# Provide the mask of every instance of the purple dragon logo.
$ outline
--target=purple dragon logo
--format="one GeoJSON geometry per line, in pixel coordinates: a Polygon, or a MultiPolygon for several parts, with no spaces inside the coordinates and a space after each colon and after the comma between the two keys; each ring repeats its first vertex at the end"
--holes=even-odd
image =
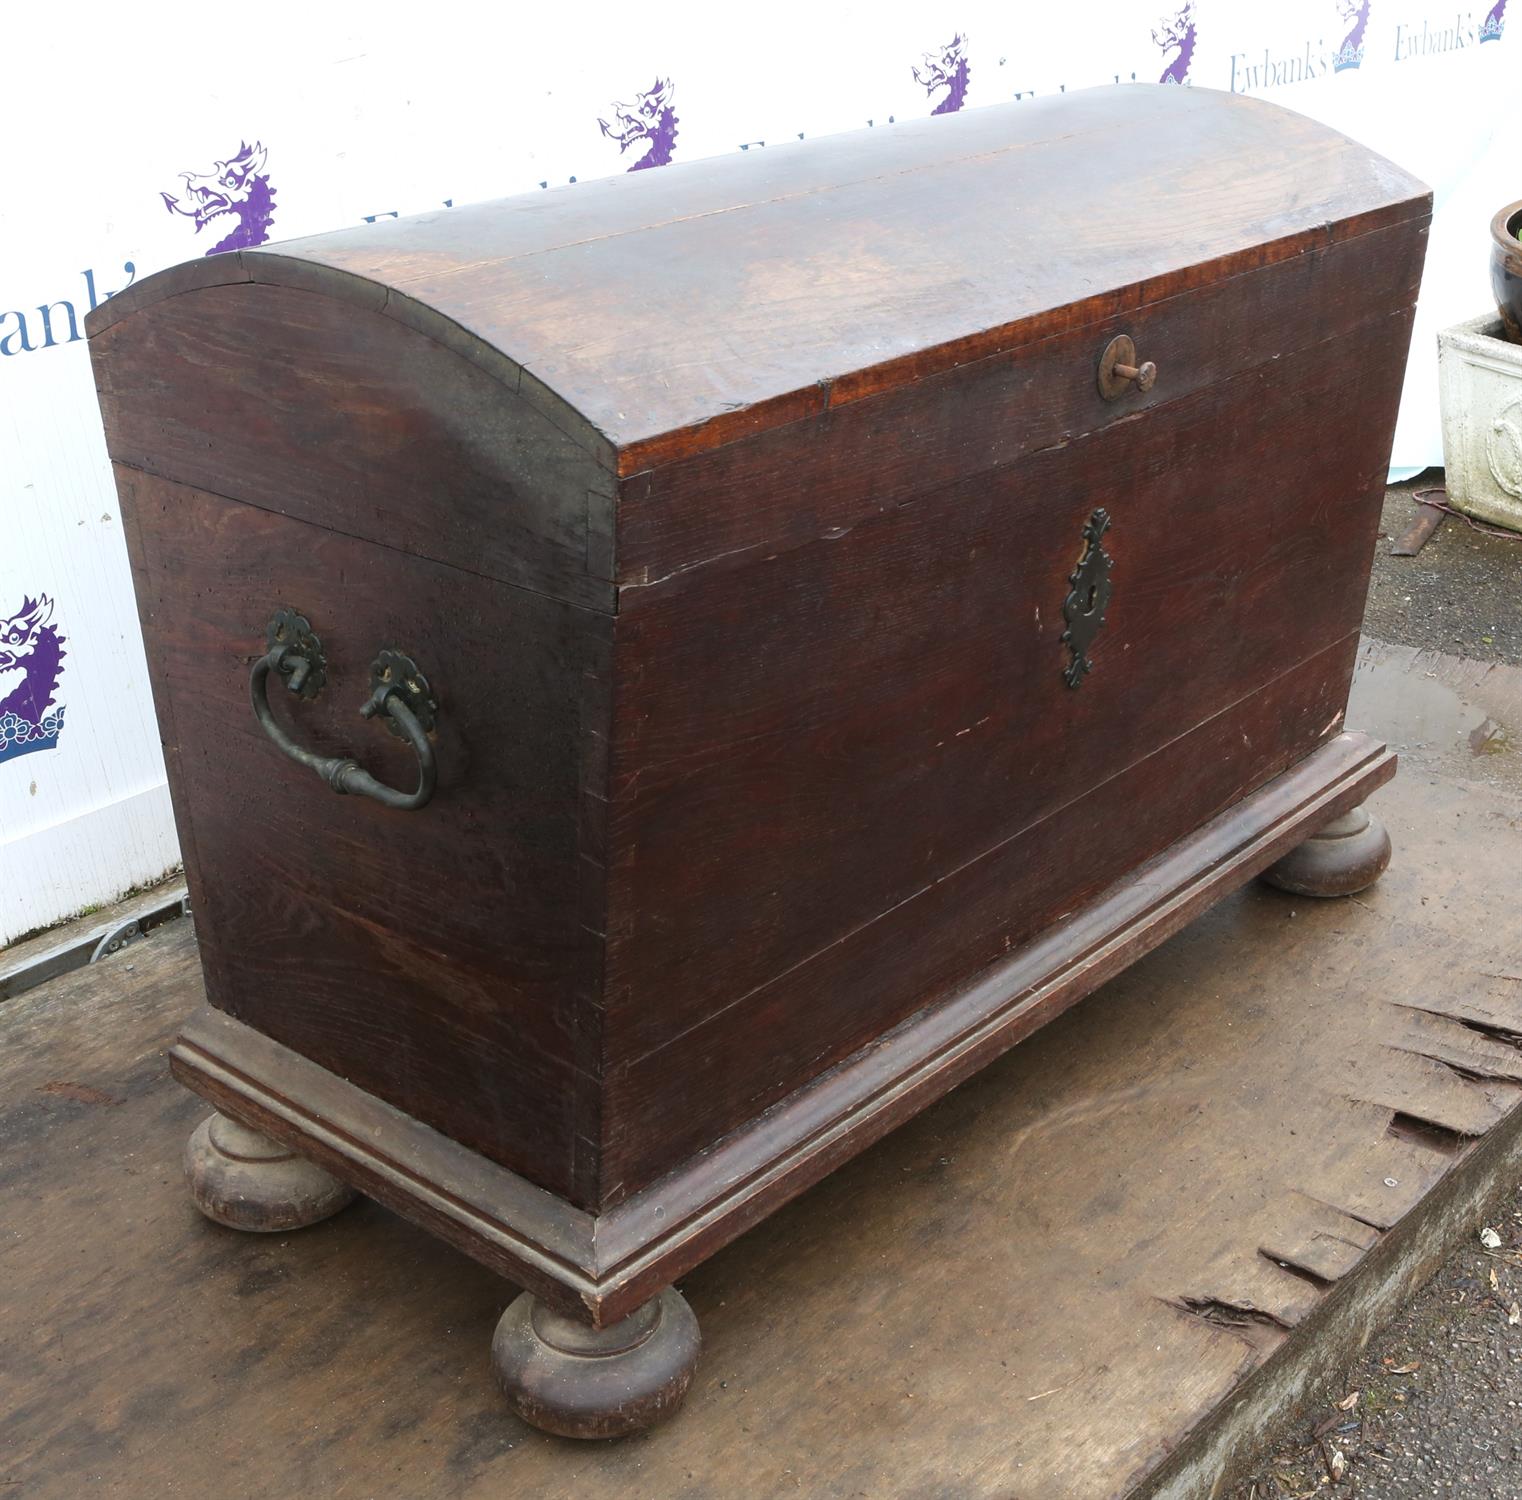
{"type": "Polygon", "coordinates": [[[600,118],[598,122],[603,135],[618,142],[620,153],[641,142],[648,142],[648,151],[628,168],[629,172],[667,164],[672,160],[679,121],[671,106],[673,87],[672,80],[657,77],[651,89],[636,96],[633,106],[617,101],[613,103],[614,125],[600,118]]]}
{"type": "Polygon", "coordinates": [[[1196,38],[1196,29],[1193,0],[1187,1],[1172,19],[1165,22],[1152,32],[1153,41],[1166,54],[1170,48],[1177,47],[1179,52],[1168,65],[1158,81],[1163,84],[1186,84],[1196,38]]]}
{"type": "Polygon", "coordinates": [[[0,761],[56,746],[63,725],[64,706],[53,706],[53,696],[60,678],[64,639],[50,622],[54,601],[42,594],[36,599],[24,598],[19,611],[7,618],[0,618],[0,761]]]}
{"type": "Polygon", "coordinates": [[[1497,0],[1479,27],[1479,41],[1483,43],[1501,39],[1504,28],[1504,14],[1508,0],[1497,0]]]}
{"type": "Polygon", "coordinates": [[[1343,20],[1352,24],[1334,56],[1333,63],[1334,72],[1359,68],[1364,56],[1366,31],[1370,10],[1371,0],[1339,0],[1338,9],[1343,20]]]}
{"type": "Polygon", "coordinates": [[[939,56],[928,52],[923,55],[924,73],[918,65],[912,68],[913,78],[923,86],[928,96],[943,87],[948,89],[947,95],[931,112],[932,116],[957,112],[963,107],[968,86],[970,71],[966,54],[966,36],[957,33],[941,50],[939,56]]]}
{"type": "Polygon", "coordinates": [[[235,222],[229,234],[204,254],[254,247],[268,242],[274,207],[274,195],[265,168],[267,149],[258,142],[251,146],[242,142],[238,152],[227,161],[216,161],[209,173],[182,172],[184,190],[177,196],[167,192],[160,193],[169,211],[194,219],[197,234],[212,221],[231,215],[235,222]]]}

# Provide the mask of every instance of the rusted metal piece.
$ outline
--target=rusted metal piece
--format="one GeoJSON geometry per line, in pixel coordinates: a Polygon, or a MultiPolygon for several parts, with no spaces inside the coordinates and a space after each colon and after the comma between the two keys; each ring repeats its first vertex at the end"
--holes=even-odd
{"type": "Polygon", "coordinates": [[[1109,342],[1101,356],[1098,371],[1098,390],[1105,400],[1114,400],[1125,394],[1133,385],[1143,393],[1151,390],[1157,379],[1157,367],[1152,361],[1138,361],[1134,341],[1127,335],[1118,335],[1109,342]]]}
{"type": "Polygon", "coordinates": [[[1391,556],[1412,557],[1417,556],[1442,523],[1446,513],[1443,508],[1424,501],[1418,501],[1417,514],[1407,529],[1391,547],[1391,556]]]}

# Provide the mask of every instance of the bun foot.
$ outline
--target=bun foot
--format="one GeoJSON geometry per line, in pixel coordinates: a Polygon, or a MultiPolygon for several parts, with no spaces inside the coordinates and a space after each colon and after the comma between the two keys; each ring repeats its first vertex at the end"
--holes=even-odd
{"type": "Polygon", "coordinates": [[[357,1195],[354,1189],[282,1145],[220,1113],[213,1113],[192,1132],[185,1149],[184,1164],[193,1200],[202,1213],[215,1222],[234,1229],[255,1232],[285,1232],[322,1221],[348,1205],[357,1195]]]}
{"type": "Polygon", "coordinates": [[[1382,824],[1361,806],[1334,820],[1263,872],[1261,879],[1275,887],[1298,895],[1329,898],[1354,894],[1372,885],[1386,869],[1391,859],[1391,841],[1382,824]]]}
{"type": "Polygon", "coordinates": [[[598,1331],[552,1310],[529,1292],[516,1297],[502,1316],[493,1339],[492,1361],[497,1380],[513,1409],[529,1424],[560,1436],[583,1439],[615,1438],[654,1426],[674,1414],[686,1394],[698,1360],[700,1335],[696,1317],[682,1295],[668,1288],[618,1323],[598,1331]]]}

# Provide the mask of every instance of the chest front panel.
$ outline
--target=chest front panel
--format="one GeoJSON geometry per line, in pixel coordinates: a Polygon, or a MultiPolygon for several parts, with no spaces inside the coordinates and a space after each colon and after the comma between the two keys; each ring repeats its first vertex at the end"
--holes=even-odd
{"type": "MultiPolygon", "coordinates": [[[[1015,461],[873,505],[869,514],[741,565],[700,567],[621,594],[611,796],[606,1030],[613,1160],[637,1184],[926,1003],[920,967],[841,974],[833,960],[844,947],[936,946],[938,924],[957,934],[942,985],[973,973],[1338,731],[1383,485],[1387,434],[1365,414],[1390,408],[1399,389],[1410,315],[1385,315],[1367,301],[1284,309],[1299,346],[1280,352],[1270,328],[1235,354],[1243,369],[1170,400],[1162,375],[1146,410],[1101,410],[1092,432],[1040,446],[1015,461]],[[1064,609],[1092,519],[1103,509],[1111,602],[1089,652],[1094,670],[1071,687],[1064,609]],[[969,934],[967,908],[942,902],[943,888],[971,870],[999,867],[1004,884],[969,934]],[[1043,857],[1009,863],[1013,850],[1056,838],[1043,857]],[[1333,339],[1312,336],[1320,313],[1342,322],[1333,339]],[[677,1079],[684,1108],[661,1101],[677,1079]]],[[[777,469],[763,498],[809,494],[811,472],[777,469]]],[[[1145,322],[1167,355],[1166,317],[1186,322],[1193,310],[1182,300],[1145,322]]],[[[876,469],[888,494],[901,471],[876,469]]]]}

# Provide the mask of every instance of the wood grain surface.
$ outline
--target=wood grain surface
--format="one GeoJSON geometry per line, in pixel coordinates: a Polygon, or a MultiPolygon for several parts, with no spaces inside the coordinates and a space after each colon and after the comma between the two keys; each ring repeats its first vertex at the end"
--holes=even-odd
{"type": "Polygon", "coordinates": [[[1134,434],[1138,415],[1184,399],[1198,405],[1207,388],[1241,382],[1259,388],[1275,380],[1276,361],[1345,336],[1368,338],[1360,325],[1415,304],[1426,244],[1425,227],[1407,224],[1307,250],[1303,255],[1236,275],[1226,275],[1096,322],[1076,318],[1057,333],[896,386],[871,387],[820,412],[726,445],[681,457],[620,482],[617,562],[623,608],[639,603],[638,587],[681,579],[696,568],[733,570],[767,561],[772,554],[832,536],[956,482],[973,483],[1044,448],[1060,451],[1113,425],[1134,434]],[[1129,333],[1160,372],[1152,391],[1104,401],[1093,378],[1100,352],[1117,333],[1129,333]]]}
{"type": "Polygon", "coordinates": [[[609,617],[123,467],[118,476],[189,878],[212,1002],[529,1178],[573,1198],[590,1190],[584,1140],[597,1135],[600,867],[583,853],[597,816],[596,768],[583,765],[585,711],[599,711],[594,687],[608,679],[609,617]],[[264,651],[263,624],[278,603],[304,610],[323,642],[330,682],[310,704],[274,688],[274,713],[297,741],[324,755],[351,754],[392,785],[411,785],[416,764],[409,748],[360,716],[372,657],[385,645],[407,650],[426,673],[438,699],[439,791],[422,815],[396,815],[361,797],[337,798],[322,780],[275,752],[248,708],[248,669],[264,651]]]}
{"type": "MultiPolygon", "coordinates": [[[[1059,808],[922,889],[879,919],[851,931],[788,970],[642,1052],[633,1047],[607,1070],[604,1088],[604,1177],[610,1202],[653,1181],[719,1135],[772,1106],[798,1086],[923,1006],[943,1003],[984,968],[1048,929],[1062,930],[1109,883],[1148,879],[1141,866],[1184,832],[1229,807],[1340,728],[1355,642],[1352,636],[1072,803],[1059,808]],[[1229,757],[1215,752],[1223,741],[1251,752],[1229,757]]],[[[610,1008],[607,1030],[639,1024],[633,1013],[616,1020],[610,1008]]]]}
{"type": "Polygon", "coordinates": [[[206,1224],[186,1201],[177,1156],[202,1106],[168,1078],[161,1053],[202,993],[186,924],[167,927],[126,956],[0,1007],[0,1147],[7,1271],[0,1281],[0,1477],[28,1500],[154,1500],[177,1491],[246,1500],[277,1494],[476,1500],[508,1490],[556,1499],[604,1492],[644,1500],[781,1496],[1083,1500],[1143,1496],[1249,1393],[1271,1355],[1316,1342],[1327,1315],[1368,1282],[1369,1257],[1424,1233],[1426,1195],[1493,1138],[1519,1130],[1516,1048],[1499,1033],[1522,1034],[1522,997],[1506,979],[1522,940],[1513,887],[1522,787],[1490,788],[1425,765],[1373,799],[1396,839],[1396,864],[1357,902],[1312,903],[1254,887],[1225,902],[1089,999],[684,1279],[706,1345],[685,1413],[651,1436],[589,1451],[527,1430],[502,1408],[486,1367],[491,1328],[513,1291],[479,1267],[371,1204],[294,1235],[254,1240],[206,1224]]]}
{"type": "MultiPolygon", "coordinates": [[[[925,1000],[922,958],[944,940],[973,971],[1002,945],[1015,944],[1223,806],[1206,786],[1238,796],[1302,757],[1337,724],[1349,677],[1388,456],[1388,432],[1367,414],[1394,412],[1410,321],[1403,310],[1122,423],[936,489],[738,569],[697,568],[624,595],[618,620],[610,798],[605,1041],[610,1067],[608,1181],[632,1189],[777,1097],[925,1000]],[[1075,692],[1063,681],[1062,608],[1086,520],[1099,502],[1110,510],[1114,592],[1090,678],[1075,692]],[[973,937],[975,902],[959,915],[947,890],[966,890],[978,861],[1003,889],[1005,920],[973,937]],[[1041,821],[1042,859],[1016,837],[1041,821]],[[659,1093],[682,1097],[659,1124],[659,1093]],[[856,966],[838,963],[837,944],[860,956],[856,966]],[[673,1132],[672,1156],[660,1156],[661,1131],[673,1132]],[[639,1167],[623,1153],[639,1140],[639,1167]]],[[[763,493],[787,484],[780,466],[756,486],[763,493]]]]}

